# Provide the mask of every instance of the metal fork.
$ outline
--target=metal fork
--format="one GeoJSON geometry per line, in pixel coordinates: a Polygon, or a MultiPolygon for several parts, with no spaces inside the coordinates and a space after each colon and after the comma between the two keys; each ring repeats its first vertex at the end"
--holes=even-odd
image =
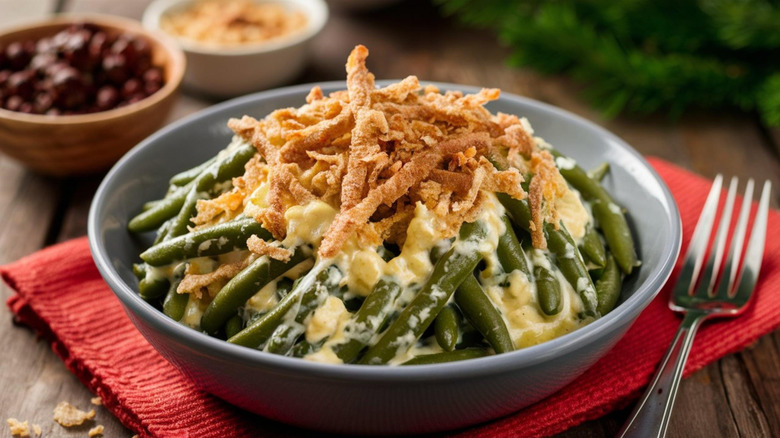
{"type": "Polygon", "coordinates": [[[743,257],[742,253],[749,221],[754,184],[752,178],[748,181],[741,209],[728,252],[722,277],[718,284],[724,256],[738,183],[737,179],[732,177],[715,239],[701,279],[697,282],[705,257],[718,207],[723,178],[719,174],[715,179],[696,227],[680,273],[669,303],[671,310],[684,313],[684,318],[670,347],[660,365],[652,382],[619,433],[619,437],[665,437],[679,383],[696,331],[704,320],[710,317],[731,317],[741,314],[746,308],[757,281],[764,250],[771,182],[765,181],[749,241],[743,257]]]}

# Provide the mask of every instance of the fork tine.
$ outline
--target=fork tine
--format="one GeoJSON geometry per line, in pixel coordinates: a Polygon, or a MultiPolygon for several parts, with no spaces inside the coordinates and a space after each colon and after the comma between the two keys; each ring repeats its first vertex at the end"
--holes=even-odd
{"type": "Polygon", "coordinates": [[[742,270],[734,298],[740,306],[747,302],[752,294],[757,281],[760,270],[765,245],[769,203],[771,187],[771,182],[767,180],[764,184],[760,200],[753,227],[746,251],[742,270]]]}
{"type": "Polygon", "coordinates": [[[703,297],[710,296],[716,284],[725,251],[725,247],[731,222],[731,217],[737,189],[738,181],[737,177],[732,177],[730,183],[726,201],[724,205],[714,243],[706,264],[704,274],[700,283],[696,294],[703,297]]]}
{"type": "Polygon", "coordinates": [[[672,296],[683,295],[690,295],[695,285],[695,280],[698,276],[704,259],[706,248],[712,228],[722,185],[722,175],[718,174],[714,180],[710,191],[706,200],[698,221],[683,263],[680,275],[678,279],[672,296]]]}
{"type": "Polygon", "coordinates": [[[739,216],[734,232],[727,259],[723,272],[723,278],[720,283],[716,295],[719,299],[727,299],[735,284],[737,277],[739,265],[739,259],[742,255],[750,212],[753,195],[754,186],[754,182],[751,177],[747,183],[739,216]],[[724,277],[729,273],[728,278],[724,277]]]}

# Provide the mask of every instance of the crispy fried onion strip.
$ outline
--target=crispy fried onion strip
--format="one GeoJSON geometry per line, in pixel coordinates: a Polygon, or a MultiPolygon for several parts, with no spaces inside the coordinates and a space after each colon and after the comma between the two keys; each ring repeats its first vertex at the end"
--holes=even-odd
{"type": "Polygon", "coordinates": [[[489,143],[489,138],[484,132],[462,136],[439,144],[432,148],[418,153],[396,173],[382,184],[368,193],[362,201],[349,210],[342,210],[335,218],[326,232],[319,250],[321,258],[331,258],[339,251],[349,235],[354,231],[355,227],[365,224],[378,207],[383,204],[388,205],[392,204],[414,185],[419,183],[426,178],[433,169],[443,161],[445,157],[465,150],[471,146],[483,145],[489,143]]]}
{"type": "MultiPolygon", "coordinates": [[[[532,242],[537,249],[546,247],[542,226],[546,222],[556,224],[558,219],[555,202],[565,191],[565,183],[556,169],[551,155],[540,148],[527,121],[514,115],[489,112],[484,105],[500,97],[499,89],[485,89],[473,94],[451,91],[440,92],[434,85],[422,86],[416,76],[379,88],[366,65],[368,49],[357,45],[346,62],[347,89],[326,94],[318,86],[312,89],[302,107],[277,109],[259,121],[249,116],[229,121],[228,126],[239,136],[254,145],[259,154],[246,165],[246,174],[233,180],[233,189],[215,199],[198,203],[197,227],[230,219],[241,213],[253,215],[278,241],[284,239],[288,231],[284,213],[291,207],[320,199],[338,211],[324,234],[318,250],[321,258],[333,257],[353,235],[361,245],[376,245],[386,242],[402,244],[418,203],[423,203],[434,216],[443,238],[455,236],[463,222],[475,221],[493,193],[505,193],[518,200],[528,199],[531,215],[532,242]],[[524,176],[533,176],[527,193],[520,187],[524,176]]],[[[248,242],[251,252],[281,260],[288,260],[291,252],[275,243],[253,238],[248,242]]],[[[193,291],[206,280],[190,286],[193,291]]]]}
{"type": "Polygon", "coordinates": [[[251,252],[262,256],[266,255],[271,258],[284,262],[288,262],[294,253],[289,249],[282,247],[280,241],[268,242],[253,234],[247,241],[248,248],[251,252]]]}
{"type": "Polygon", "coordinates": [[[298,165],[294,163],[278,164],[272,168],[269,175],[270,187],[267,197],[269,207],[260,212],[258,218],[277,240],[282,240],[286,235],[286,222],[284,218],[284,213],[289,205],[303,205],[317,198],[310,191],[301,184],[296,175],[298,171],[298,165]]]}
{"type": "Polygon", "coordinates": [[[535,248],[546,249],[546,243],[543,232],[543,224],[545,220],[558,228],[558,214],[555,208],[555,199],[563,195],[566,184],[556,168],[552,155],[546,151],[533,152],[531,159],[531,170],[534,175],[529,186],[529,205],[531,213],[531,231],[532,243],[535,248]]]}
{"type": "Polygon", "coordinates": [[[182,294],[186,293],[193,294],[199,299],[203,296],[203,292],[209,292],[209,286],[218,282],[224,282],[236,276],[244,267],[245,262],[236,262],[234,263],[220,265],[217,269],[212,272],[203,274],[197,274],[188,272],[182,280],[177,288],[177,293],[182,294]]]}

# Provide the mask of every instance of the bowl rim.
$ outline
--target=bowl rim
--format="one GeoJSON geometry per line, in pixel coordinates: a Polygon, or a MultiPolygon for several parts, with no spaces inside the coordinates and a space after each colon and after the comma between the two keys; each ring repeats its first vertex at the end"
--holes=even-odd
{"type": "MultiPolygon", "coordinates": [[[[614,134],[590,121],[555,106],[509,93],[502,93],[501,98],[554,114],[569,123],[591,130],[622,147],[646,168],[660,187],[664,204],[669,214],[662,219],[672,232],[664,246],[661,261],[631,296],[608,314],[587,325],[557,338],[512,352],[459,362],[407,367],[389,366],[326,364],[275,355],[225,342],[179,324],[152,307],[121,279],[101,245],[99,215],[100,207],[109,194],[108,187],[124,165],[142,150],[152,146],[167,134],[228,108],[258,101],[268,101],[291,95],[305,95],[315,84],[325,90],[345,89],[345,81],[332,81],[279,88],[232,99],[205,109],[171,124],[152,135],[135,147],[116,163],[101,183],[91,203],[88,219],[88,236],[91,253],[100,273],[131,316],[144,320],[145,324],[162,333],[169,342],[175,342],[198,353],[245,365],[287,373],[303,373],[308,376],[347,381],[365,381],[388,384],[413,381],[444,381],[452,379],[471,378],[497,373],[510,372],[551,359],[569,350],[593,343],[605,333],[620,329],[626,324],[624,317],[633,321],[659,292],[670,276],[680,252],[682,237],[682,226],[678,207],[669,189],[652,166],[633,148],[614,134]]],[[[423,81],[423,85],[432,84],[443,90],[455,89],[470,93],[479,91],[480,87],[448,83],[423,81]]],[[[381,80],[376,85],[384,85],[395,81],[381,80]]]]}
{"type": "Polygon", "coordinates": [[[0,108],[0,118],[19,122],[49,125],[64,125],[97,123],[121,118],[129,114],[141,111],[153,106],[166,99],[177,90],[182,81],[186,67],[186,60],[183,52],[171,37],[161,32],[146,29],[136,20],[117,16],[95,13],[61,13],[48,18],[22,22],[4,29],[0,33],[4,37],[13,34],[50,26],[66,25],[82,22],[87,22],[102,26],[112,27],[140,35],[146,38],[154,40],[159,46],[163,48],[170,60],[170,69],[169,78],[160,90],[137,102],[121,107],[95,113],[72,115],[63,115],[27,114],[0,108]]]}
{"type": "Polygon", "coordinates": [[[303,31],[269,40],[271,41],[245,44],[234,47],[202,44],[193,40],[169,34],[160,27],[160,18],[170,10],[186,3],[193,3],[193,0],[153,0],[145,10],[141,22],[145,28],[164,33],[177,42],[184,51],[189,53],[221,57],[256,55],[274,52],[304,43],[321,32],[329,18],[329,9],[324,0],[252,0],[257,3],[275,3],[288,5],[293,5],[307,16],[307,22],[303,31]]]}

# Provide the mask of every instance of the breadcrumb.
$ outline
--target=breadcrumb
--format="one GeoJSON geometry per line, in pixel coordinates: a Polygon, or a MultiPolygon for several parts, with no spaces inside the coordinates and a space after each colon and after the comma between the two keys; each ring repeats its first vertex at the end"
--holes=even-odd
{"type": "Polygon", "coordinates": [[[87,412],[82,411],[67,402],[63,401],[54,408],[54,420],[63,427],[69,427],[83,425],[86,421],[91,420],[95,417],[96,413],[94,409],[87,412]]]}
{"type": "Polygon", "coordinates": [[[9,426],[11,434],[14,436],[23,437],[29,437],[30,435],[29,430],[29,426],[28,421],[21,422],[15,418],[8,418],[7,422],[9,426]]]}
{"type": "Polygon", "coordinates": [[[104,427],[103,425],[97,425],[89,430],[88,435],[91,438],[98,436],[102,436],[103,435],[104,427]]]}
{"type": "Polygon", "coordinates": [[[36,424],[33,424],[32,426],[34,434],[37,436],[39,436],[42,434],[42,430],[40,426],[36,424]]]}
{"type": "Polygon", "coordinates": [[[91,404],[98,406],[100,406],[103,404],[102,401],[101,397],[94,397],[90,399],[91,404]]]}

